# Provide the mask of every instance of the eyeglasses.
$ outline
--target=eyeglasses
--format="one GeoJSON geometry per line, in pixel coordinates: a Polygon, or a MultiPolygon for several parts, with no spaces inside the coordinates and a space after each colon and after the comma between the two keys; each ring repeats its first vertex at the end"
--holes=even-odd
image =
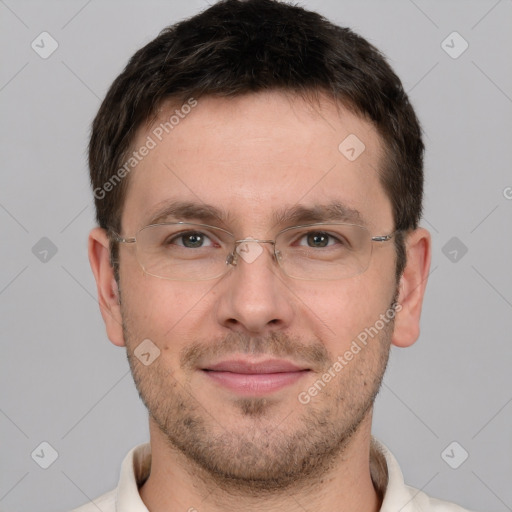
{"type": "Polygon", "coordinates": [[[242,259],[247,263],[255,261],[263,251],[261,244],[271,244],[273,248],[273,257],[287,277],[304,280],[334,280],[352,277],[366,271],[370,262],[373,242],[383,243],[392,239],[394,235],[372,236],[364,226],[344,223],[319,223],[289,227],[279,232],[273,241],[248,238],[237,240],[233,234],[221,228],[203,224],[177,222],[153,224],[141,228],[134,237],[124,238],[113,231],[109,232],[117,242],[136,245],[136,254],[139,264],[147,274],[160,278],[179,281],[192,281],[209,280],[223,276],[242,259]]]}

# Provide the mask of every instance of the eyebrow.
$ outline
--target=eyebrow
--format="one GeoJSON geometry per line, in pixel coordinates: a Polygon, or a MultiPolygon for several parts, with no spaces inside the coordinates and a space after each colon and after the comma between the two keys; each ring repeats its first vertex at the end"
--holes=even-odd
{"type": "Polygon", "coordinates": [[[295,205],[291,207],[286,207],[273,213],[272,218],[276,225],[280,225],[290,223],[296,224],[333,221],[353,223],[364,224],[362,216],[358,210],[349,207],[338,201],[334,201],[327,204],[318,204],[311,207],[307,207],[302,205],[295,205]]]}
{"type": "Polygon", "coordinates": [[[187,220],[194,220],[207,223],[212,222],[225,222],[229,220],[230,215],[222,209],[209,204],[189,201],[164,201],[156,206],[148,216],[147,224],[155,224],[172,221],[187,220]]]}
{"type": "MultiPolygon", "coordinates": [[[[282,208],[273,212],[271,219],[275,225],[298,225],[304,223],[327,222],[331,221],[353,223],[364,225],[365,223],[361,214],[358,210],[349,207],[338,201],[333,201],[326,204],[318,204],[311,207],[300,205],[296,205],[282,208]]],[[[156,206],[149,214],[146,224],[155,224],[176,221],[199,221],[203,223],[211,223],[220,222],[228,225],[234,218],[232,214],[223,209],[209,204],[189,201],[165,201],[156,206]]]]}

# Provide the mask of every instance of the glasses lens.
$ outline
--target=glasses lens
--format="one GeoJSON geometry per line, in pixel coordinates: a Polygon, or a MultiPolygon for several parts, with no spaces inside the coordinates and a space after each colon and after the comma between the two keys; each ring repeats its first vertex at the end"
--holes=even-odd
{"type": "Polygon", "coordinates": [[[352,277],[365,271],[368,267],[372,249],[371,238],[367,229],[361,226],[346,224],[320,224],[314,225],[290,228],[280,233],[276,239],[276,250],[281,267],[287,275],[298,279],[315,280],[332,280],[352,277]]]}
{"type": "Polygon", "coordinates": [[[146,273],[158,277],[174,280],[203,280],[212,279],[221,275],[227,270],[226,257],[232,249],[234,237],[222,229],[200,224],[177,223],[175,224],[160,224],[150,225],[140,230],[137,236],[137,254],[139,262],[146,273]]]}
{"type": "MultiPolygon", "coordinates": [[[[201,224],[183,223],[157,224],[146,226],[137,233],[137,255],[139,262],[146,273],[158,277],[173,280],[188,281],[207,280],[222,276],[229,268],[229,256],[233,250],[235,239],[230,233],[220,228],[201,224]]],[[[352,277],[365,271],[369,265],[372,249],[371,237],[367,229],[361,226],[348,224],[318,224],[288,228],[277,235],[275,248],[279,263],[284,273],[293,278],[309,280],[332,280],[352,277]]]]}

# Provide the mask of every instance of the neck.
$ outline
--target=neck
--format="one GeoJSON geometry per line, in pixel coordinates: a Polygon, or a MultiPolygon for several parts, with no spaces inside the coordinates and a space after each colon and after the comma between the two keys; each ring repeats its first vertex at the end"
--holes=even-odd
{"type": "MultiPolygon", "coordinates": [[[[343,512],[376,512],[380,509],[381,497],[374,487],[371,471],[376,472],[380,464],[373,461],[370,469],[371,421],[371,414],[368,415],[351,438],[343,451],[323,473],[312,477],[309,482],[278,492],[256,494],[252,493],[231,492],[224,486],[220,488],[203,469],[198,467],[178,450],[170,446],[157,426],[150,420],[150,433],[152,457],[150,475],[139,491],[142,499],[149,510],[156,512],[196,511],[201,512],[232,512],[246,509],[267,512],[301,512],[305,510],[329,510],[343,512]]],[[[373,480],[381,485],[383,479],[373,474],[373,480]]]]}

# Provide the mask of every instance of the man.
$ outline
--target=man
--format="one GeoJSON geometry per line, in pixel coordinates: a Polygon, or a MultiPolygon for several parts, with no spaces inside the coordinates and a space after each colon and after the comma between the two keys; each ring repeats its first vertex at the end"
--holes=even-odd
{"type": "Polygon", "coordinates": [[[431,253],[430,234],[417,226],[421,216],[423,181],[421,128],[398,79],[378,51],[359,36],[301,8],[269,0],[223,1],[190,19],[169,28],[136,53],[110,89],[93,124],[89,157],[99,227],[90,232],[89,255],[109,340],[125,348],[137,388],[150,414],[150,443],[133,449],[124,461],[118,488],[78,510],[160,511],[307,510],[375,512],[462,511],[457,505],[441,502],[405,485],[395,458],[371,434],[372,409],[386,366],[391,344],[405,348],[416,342],[431,253]]]}

